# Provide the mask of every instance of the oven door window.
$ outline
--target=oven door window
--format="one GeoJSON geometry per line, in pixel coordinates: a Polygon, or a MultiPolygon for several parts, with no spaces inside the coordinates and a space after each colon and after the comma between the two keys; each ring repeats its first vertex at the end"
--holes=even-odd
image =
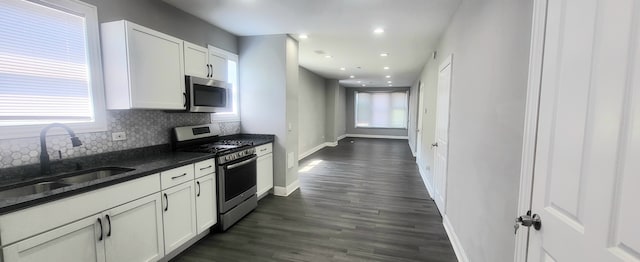
{"type": "Polygon", "coordinates": [[[251,161],[246,164],[229,169],[225,167],[224,178],[225,196],[225,201],[230,200],[238,196],[256,185],[256,160],[251,161]]]}
{"type": "Polygon", "coordinates": [[[202,107],[226,107],[227,101],[227,92],[226,88],[202,85],[193,83],[193,106],[202,107]]]}

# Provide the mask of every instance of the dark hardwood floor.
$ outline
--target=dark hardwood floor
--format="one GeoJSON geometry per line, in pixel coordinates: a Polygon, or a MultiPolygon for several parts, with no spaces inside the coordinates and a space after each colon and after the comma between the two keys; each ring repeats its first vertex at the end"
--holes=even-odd
{"type": "Polygon", "coordinates": [[[211,234],[178,256],[174,261],[456,261],[455,255],[441,222],[441,218],[433,201],[429,198],[406,140],[366,139],[345,138],[334,148],[326,148],[300,161],[300,189],[286,197],[267,196],[260,201],[258,208],[226,232],[211,234]]]}

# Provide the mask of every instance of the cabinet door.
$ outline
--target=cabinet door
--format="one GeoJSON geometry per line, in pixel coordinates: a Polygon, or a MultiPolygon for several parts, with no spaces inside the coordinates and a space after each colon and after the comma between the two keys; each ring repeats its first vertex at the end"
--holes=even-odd
{"type": "Polygon", "coordinates": [[[96,215],[72,223],[45,233],[43,233],[3,248],[4,262],[11,262],[18,261],[25,262],[55,261],[78,262],[105,261],[104,246],[104,221],[101,217],[96,215]]]}
{"type": "Polygon", "coordinates": [[[228,65],[226,57],[227,56],[223,54],[209,49],[209,64],[212,66],[213,70],[212,74],[213,72],[212,78],[218,80],[226,82],[228,82],[228,77],[227,73],[228,69],[228,65]]]}
{"type": "Polygon", "coordinates": [[[179,39],[127,22],[127,39],[130,73],[130,81],[131,103],[133,108],[152,109],[184,109],[186,104],[184,93],[185,87],[184,68],[183,41],[179,39]]]}
{"type": "Polygon", "coordinates": [[[208,49],[185,41],[184,44],[184,52],[185,68],[184,66],[185,75],[195,76],[203,78],[207,78],[210,73],[210,70],[208,66],[208,49]]]}
{"type": "Polygon", "coordinates": [[[257,159],[257,195],[260,197],[265,194],[271,189],[273,188],[273,155],[274,154],[271,153],[261,156],[257,159]]]}
{"type": "Polygon", "coordinates": [[[105,227],[105,245],[106,261],[156,261],[164,256],[163,230],[162,221],[162,209],[161,196],[157,193],[114,208],[104,213],[103,220],[105,227]]]}
{"type": "Polygon", "coordinates": [[[197,233],[199,234],[207,230],[212,226],[217,223],[216,193],[215,174],[210,174],[195,180],[196,192],[197,233]]]}
{"type": "Polygon", "coordinates": [[[196,226],[195,199],[194,184],[192,180],[163,191],[162,192],[164,206],[163,213],[164,237],[165,254],[169,253],[196,235],[196,226]]]}

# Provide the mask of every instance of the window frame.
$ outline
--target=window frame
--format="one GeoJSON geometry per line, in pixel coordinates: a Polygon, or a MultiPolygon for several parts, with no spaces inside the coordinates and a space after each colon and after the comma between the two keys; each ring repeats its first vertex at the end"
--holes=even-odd
{"type": "MultiPolygon", "coordinates": [[[[73,129],[75,133],[83,133],[107,131],[107,126],[103,75],[101,54],[99,24],[96,6],[77,0],[23,0],[72,14],[83,16],[85,18],[86,42],[89,78],[90,87],[89,90],[94,118],[92,122],[64,123],[68,126],[73,129]]],[[[46,126],[54,122],[43,124],[24,125],[4,126],[0,126],[0,139],[32,137],[37,137],[42,129],[46,126]]],[[[52,129],[50,134],[63,134],[65,130],[52,129]]]]}
{"type": "Polygon", "coordinates": [[[408,130],[409,126],[409,106],[410,94],[409,90],[391,90],[377,91],[371,90],[373,91],[367,91],[355,90],[354,93],[353,115],[354,119],[353,124],[355,129],[389,129],[404,130],[408,130]],[[364,126],[358,126],[358,109],[357,111],[358,105],[358,93],[371,93],[369,94],[376,93],[405,93],[406,97],[406,113],[404,127],[386,127],[364,126]]]}
{"type": "MultiPolygon", "coordinates": [[[[236,111],[235,112],[231,112],[211,113],[211,123],[220,122],[233,122],[240,121],[240,98],[239,67],[239,57],[238,55],[211,45],[208,45],[209,52],[214,52],[218,55],[225,57],[228,65],[228,61],[234,61],[236,64],[236,77],[235,81],[236,85],[232,87],[235,88],[234,92],[231,94],[233,95],[231,108],[235,107],[236,111]]],[[[227,82],[230,82],[229,79],[227,79],[227,82]]],[[[228,67],[227,70],[228,73],[228,67]]]]}

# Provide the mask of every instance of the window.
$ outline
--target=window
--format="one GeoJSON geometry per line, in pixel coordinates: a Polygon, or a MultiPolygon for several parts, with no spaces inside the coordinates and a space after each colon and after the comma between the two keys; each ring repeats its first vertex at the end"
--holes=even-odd
{"type": "Polygon", "coordinates": [[[408,102],[408,92],[404,91],[400,92],[355,92],[355,127],[366,128],[407,128],[408,102]]]}
{"type": "Polygon", "coordinates": [[[99,44],[97,12],[95,7],[78,1],[68,0],[27,1],[23,0],[2,0],[0,4],[0,128],[3,137],[36,136],[43,125],[55,122],[67,123],[79,132],[106,130],[99,44]]]}
{"type": "Polygon", "coordinates": [[[211,121],[240,121],[239,106],[239,90],[238,81],[239,77],[238,72],[238,55],[228,52],[224,50],[209,46],[209,52],[215,52],[218,56],[226,57],[227,61],[228,68],[227,73],[227,80],[231,87],[232,102],[231,111],[227,112],[216,112],[211,115],[211,121]]]}

